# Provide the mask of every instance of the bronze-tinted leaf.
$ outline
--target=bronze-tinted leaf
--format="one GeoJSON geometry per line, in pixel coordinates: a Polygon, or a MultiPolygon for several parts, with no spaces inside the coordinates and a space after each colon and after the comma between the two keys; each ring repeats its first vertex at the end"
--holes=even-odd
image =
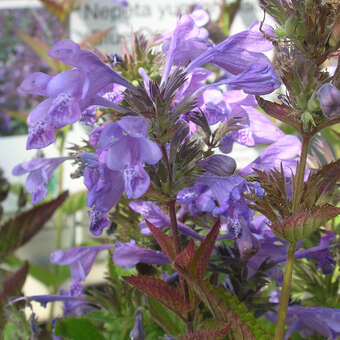
{"type": "Polygon", "coordinates": [[[259,105],[268,115],[285,123],[291,126],[297,130],[300,131],[300,125],[299,121],[295,118],[293,110],[288,106],[284,104],[279,104],[269,101],[257,96],[256,98],[259,105]]]}
{"type": "Polygon", "coordinates": [[[174,261],[175,263],[183,268],[187,268],[188,266],[191,262],[193,258],[195,245],[193,240],[190,240],[189,244],[187,246],[181,253],[177,255],[174,261]]]}
{"type": "Polygon", "coordinates": [[[160,246],[162,250],[167,256],[169,259],[174,260],[176,256],[176,253],[174,243],[172,239],[158,228],[157,228],[152,224],[148,221],[146,219],[146,222],[152,233],[155,238],[160,246]]]}
{"type": "Polygon", "coordinates": [[[31,209],[20,214],[4,223],[0,228],[0,262],[2,262],[5,257],[27,242],[37,233],[41,230],[44,225],[52,216],[58,207],[64,202],[68,195],[68,192],[64,192],[55,199],[49,202],[36,206],[31,209]]]}
{"type": "Polygon", "coordinates": [[[192,333],[188,333],[181,337],[180,340],[208,340],[215,339],[217,340],[223,338],[227,333],[230,327],[231,326],[228,326],[222,329],[208,330],[204,329],[196,331],[192,333]]]}
{"type": "Polygon", "coordinates": [[[2,285],[0,293],[0,329],[4,329],[3,328],[6,322],[4,314],[4,306],[8,301],[9,298],[15,296],[20,295],[22,287],[24,284],[28,273],[29,267],[28,261],[25,265],[5,279],[2,285]]]}
{"type": "Polygon", "coordinates": [[[153,277],[141,275],[137,276],[125,276],[124,279],[132,285],[139,289],[146,294],[164,305],[169,309],[175,313],[182,318],[184,318],[183,314],[190,311],[191,307],[186,303],[183,294],[178,291],[168,284],[160,279],[153,277]]]}
{"type": "Polygon", "coordinates": [[[102,39],[106,36],[107,36],[110,31],[111,31],[113,27],[109,27],[109,28],[94,33],[88,36],[80,43],[80,47],[83,48],[85,48],[89,46],[95,46],[101,43],[102,39]]]}
{"type": "Polygon", "coordinates": [[[219,232],[220,224],[219,219],[214,226],[195,252],[192,261],[190,265],[190,270],[196,273],[198,278],[201,279],[203,278],[213,249],[219,232]]]}

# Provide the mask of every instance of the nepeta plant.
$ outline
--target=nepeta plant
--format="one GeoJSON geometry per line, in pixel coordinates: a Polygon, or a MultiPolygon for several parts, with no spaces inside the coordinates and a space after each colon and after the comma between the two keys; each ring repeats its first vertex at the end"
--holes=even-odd
{"type": "MultiPolygon", "coordinates": [[[[121,60],[98,56],[68,40],[62,40],[51,48],[48,55],[74,68],[51,77],[41,73],[30,75],[21,86],[22,91],[47,97],[28,117],[29,133],[27,149],[44,148],[55,141],[55,131],[83,119],[94,126],[89,139],[68,157],[35,160],[16,166],[14,174],[29,173],[27,188],[36,202],[47,195],[45,185],[58,164],[71,160],[76,163],[87,190],[90,230],[94,236],[100,236],[117,222],[117,235],[125,235],[122,229],[137,228],[150,242],[141,247],[130,237],[119,242],[54,251],[50,262],[60,265],[70,265],[72,281],[69,290],[57,296],[26,297],[26,301],[36,300],[43,304],[58,300],[65,302],[65,315],[87,315],[91,308],[111,309],[105,299],[86,299],[82,286],[99,251],[109,250],[115,264],[129,268],[136,266],[139,275],[124,276],[125,280],[148,296],[146,308],[169,336],[181,339],[283,339],[286,323],[289,328],[286,339],[296,330],[308,336],[318,333],[334,340],[339,334],[340,310],[333,308],[289,304],[294,259],[304,259],[328,276],[333,273],[335,262],[330,252],[339,245],[330,242],[336,238],[327,223],[339,214],[337,188],[339,177],[339,160],[316,169],[307,167],[308,150],[313,137],[323,129],[340,122],[337,105],[339,100],[338,79],[339,67],[330,75],[323,63],[332,56],[340,45],[335,28],[340,9],[336,3],[312,1],[289,2],[264,0],[264,7],[277,21],[279,26],[275,31],[267,25],[256,23],[249,29],[228,38],[216,45],[210,40],[208,31],[203,27],[210,19],[200,7],[180,18],[175,29],[159,37],[163,53],[150,51],[150,43],[140,36],[133,36],[132,53],[125,52],[121,60]],[[250,147],[262,144],[268,145],[258,158],[242,169],[238,169],[235,160],[229,156],[234,142],[250,147]],[[281,105],[259,97],[279,89],[282,81],[281,105]],[[287,135],[273,123],[268,115],[288,125],[297,133],[287,135]],[[275,49],[274,66],[263,52],[275,49]],[[306,240],[311,235],[322,238],[311,246],[306,240]],[[276,322],[275,336],[264,317],[276,322]],[[280,268],[285,263],[285,276],[280,268]]],[[[143,318],[139,308],[129,337],[144,340],[143,318]]],[[[68,320],[75,325],[77,319],[65,319],[55,323],[55,334],[67,336],[65,329],[68,320]]],[[[114,275],[113,263],[109,261],[110,274],[114,275]]]]}

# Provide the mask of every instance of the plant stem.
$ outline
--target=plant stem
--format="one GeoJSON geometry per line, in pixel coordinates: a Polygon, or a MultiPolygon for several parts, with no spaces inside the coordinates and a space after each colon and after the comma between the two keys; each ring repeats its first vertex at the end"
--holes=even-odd
{"type": "Polygon", "coordinates": [[[308,151],[310,139],[309,137],[304,137],[302,143],[302,148],[300,157],[300,161],[298,165],[296,176],[296,183],[293,202],[293,213],[297,213],[298,207],[303,189],[305,171],[307,160],[308,151]]]}
{"type": "MultiPolygon", "coordinates": [[[[292,281],[292,277],[294,261],[294,257],[296,248],[296,243],[290,243],[288,250],[288,254],[285,269],[283,284],[281,292],[280,304],[279,308],[277,324],[276,323],[275,340],[283,340],[287,313],[290,294],[290,290],[292,281]]],[[[292,214],[296,213],[298,210],[303,189],[305,170],[306,165],[307,161],[308,149],[310,140],[310,136],[303,136],[302,143],[302,148],[299,162],[297,166],[296,176],[296,180],[294,188],[293,199],[292,214]]]]}
{"type": "MultiPolygon", "coordinates": [[[[170,217],[171,224],[172,238],[174,243],[176,254],[177,256],[182,250],[180,241],[180,237],[178,229],[178,224],[176,214],[176,200],[174,199],[170,201],[169,200],[168,204],[168,209],[170,217]]],[[[164,162],[168,171],[169,182],[170,194],[172,189],[173,181],[170,163],[168,157],[165,145],[163,144],[161,147],[164,162]]],[[[180,275],[179,276],[180,283],[183,288],[185,300],[188,304],[190,300],[189,293],[189,288],[185,279],[180,275]]],[[[187,317],[186,323],[188,332],[193,332],[193,327],[194,311],[188,312],[187,317]]]]}
{"type": "Polygon", "coordinates": [[[281,292],[280,305],[278,314],[278,318],[276,326],[275,336],[275,340],[282,340],[284,336],[285,325],[286,321],[286,316],[287,312],[290,293],[290,289],[292,280],[294,257],[296,247],[295,243],[290,243],[288,250],[288,255],[286,263],[283,284],[281,292]]]}

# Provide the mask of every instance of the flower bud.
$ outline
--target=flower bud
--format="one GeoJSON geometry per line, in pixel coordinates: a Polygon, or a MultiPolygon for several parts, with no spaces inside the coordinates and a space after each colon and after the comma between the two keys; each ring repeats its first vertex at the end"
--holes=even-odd
{"type": "Polygon", "coordinates": [[[143,328],[143,317],[142,310],[140,309],[138,309],[136,313],[135,324],[133,328],[130,333],[130,339],[133,340],[144,340],[146,337],[145,332],[143,328]]]}

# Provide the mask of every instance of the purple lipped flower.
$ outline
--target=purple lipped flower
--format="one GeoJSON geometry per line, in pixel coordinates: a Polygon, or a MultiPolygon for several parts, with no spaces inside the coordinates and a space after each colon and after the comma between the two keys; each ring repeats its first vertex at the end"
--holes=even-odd
{"type": "Polygon", "coordinates": [[[156,164],[161,159],[162,155],[161,151],[157,144],[147,138],[147,121],[141,117],[124,117],[124,118],[115,123],[109,124],[104,128],[99,141],[99,152],[106,150],[105,162],[108,167],[113,170],[121,170],[141,164],[146,163],[152,165],[156,164]]]}
{"type": "Polygon", "coordinates": [[[140,164],[135,165],[135,166],[124,169],[123,174],[124,174],[125,190],[126,196],[130,199],[136,199],[144,195],[144,193],[148,190],[150,183],[150,178],[148,174],[144,169],[144,165],[140,164]]]}
{"type": "Polygon", "coordinates": [[[50,256],[50,263],[58,265],[70,265],[71,276],[74,281],[84,281],[86,277],[89,273],[91,269],[96,257],[99,252],[104,250],[113,249],[113,245],[106,244],[104,245],[100,245],[84,247],[80,247],[72,248],[65,250],[59,249],[52,252],[50,256]]]}
{"type": "Polygon", "coordinates": [[[317,95],[318,98],[320,102],[323,114],[329,119],[337,118],[340,114],[340,92],[335,86],[330,83],[326,83],[318,90],[317,95]]]}
{"type": "Polygon", "coordinates": [[[99,162],[97,155],[89,153],[84,153],[79,156],[82,162],[86,164],[86,167],[84,171],[84,182],[88,190],[87,199],[87,206],[92,207],[96,210],[104,212],[107,212],[116,204],[123,193],[124,189],[124,179],[122,173],[119,171],[114,171],[108,168],[106,165],[99,162]]]}
{"type": "Polygon", "coordinates": [[[49,50],[48,55],[53,58],[57,59],[86,73],[89,79],[89,92],[96,94],[104,87],[100,84],[104,82],[107,86],[110,83],[117,83],[135,92],[136,88],[129,82],[123,78],[110,67],[101,61],[96,55],[89,51],[81,49],[79,45],[70,40],[62,40],[58,42],[49,50]]]}
{"type": "Polygon", "coordinates": [[[277,77],[272,66],[268,64],[253,63],[246,69],[237,75],[233,75],[216,84],[227,84],[231,90],[237,90],[242,89],[245,93],[257,95],[261,95],[268,94],[272,92],[280,86],[280,82],[277,77]]]}
{"type": "MultiPolygon", "coordinates": [[[[340,335],[340,309],[335,309],[323,307],[306,307],[298,305],[289,305],[287,313],[287,318],[286,322],[288,327],[288,330],[285,335],[284,339],[288,340],[294,331],[298,331],[305,338],[309,338],[316,334],[320,334],[329,339],[336,340],[340,335]]],[[[277,312],[273,312],[269,311],[265,315],[271,322],[277,322],[277,312]]],[[[277,302],[279,298],[275,297],[271,302],[277,302]]]]}
{"type": "Polygon", "coordinates": [[[152,165],[156,164],[162,157],[161,151],[157,144],[147,138],[147,121],[141,117],[125,117],[117,122],[106,125],[101,134],[99,140],[97,152],[100,160],[104,162],[108,168],[114,171],[119,171],[123,173],[126,193],[129,198],[140,198],[147,190],[150,183],[150,177],[144,169],[144,163],[152,165]]]}
{"type": "Polygon", "coordinates": [[[254,107],[250,106],[243,106],[244,109],[248,117],[249,122],[249,126],[239,130],[233,133],[233,137],[238,143],[249,146],[252,146],[260,144],[269,144],[277,141],[286,135],[267,117],[267,116],[258,110],[254,107]],[[245,136],[250,136],[246,139],[245,136]]]}
{"type": "Polygon", "coordinates": [[[131,268],[135,266],[139,263],[154,264],[158,265],[165,264],[169,264],[170,262],[166,255],[165,255],[159,251],[151,250],[152,249],[141,248],[137,246],[134,240],[129,241],[131,242],[125,243],[118,242],[113,255],[113,262],[117,265],[122,267],[131,268]]]}
{"type": "Polygon", "coordinates": [[[142,215],[145,220],[139,223],[138,226],[141,230],[141,234],[149,234],[151,233],[145,221],[146,219],[156,227],[159,228],[170,226],[170,219],[155,203],[146,201],[137,201],[135,202],[130,202],[129,207],[138,213],[142,215]]]}
{"type": "Polygon", "coordinates": [[[51,80],[51,76],[48,75],[42,72],[34,72],[26,77],[21,84],[19,88],[19,91],[26,94],[32,94],[44,96],[47,96],[47,85],[50,80],[51,80]]]}
{"type": "Polygon", "coordinates": [[[199,20],[195,20],[191,15],[183,15],[179,19],[175,29],[171,32],[166,33],[157,40],[160,41],[165,38],[166,40],[162,47],[163,51],[167,56],[166,62],[162,77],[162,83],[166,82],[172,66],[173,65],[183,66],[203,53],[206,49],[212,45],[208,40],[208,35],[207,30],[197,25],[196,22],[200,24],[203,23],[199,20]]]}
{"type": "Polygon", "coordinates": [[[48,192],[46,188],[47,185],[57,167],[62,163],[67,160],[72,159],[71,157],[58,157],[49,159],[45,158],[37,158],[30,161],[21,163],[15,166],[12,171],[12,174],[16,176],[22,175],[27,173],[29,174],[26,181],[26,189],[32,196],[32,203],[34,204],[44,199],[48,192]]]}
{"type": "Polygon", "coordinates": [[[297,136],[291,135],[285,135],[276,142],[267,147],[260,155],[257,159],[248,165],[239,172],[239,175],[243,176],[248,175],[253,172],[253,168],[266,171],[276,168],[276,169],[280,169],[281,163],[282,163],[285,172],[288,177],[295,172],[296,166],[296,161],[293,159],[300,154],[301,148],[301,143],[297,136]]]}
{"type": "Polygon", "coordinates": [[[88,214],[90,218],[90,229],[91,233],[95,236],[100,236],[105,228],[109,226],[110,226],[110,222],[107,217],[105,212],[98,210],[95,208],[88,212],[88,214]]]}
{"type": "Polygon", "coordinates": [[[195,184],[194,186],[189,188],[185,188],[177,194],[176,202],[186,207],[192,216],[196,216],[200,212],[207,212],[211,213],[216,207],[214,200],[214,196],[212,192],[207,185],[201,184],[195,184]]]}
{"type": "Polygon", "coordinates": [[[263,54],[259,52],[270,50],[273,46],[254,26],[253,28],[234,35],[228,38],[219,44],[208,49],[191,62],[186,68],[186,72],[190,72],[195,68],[208,63],[213,63],[231,73],[232,74],[238,74],[244,71],[252,64],[256,63],[270,65],[269,59],[263,54]]]}

